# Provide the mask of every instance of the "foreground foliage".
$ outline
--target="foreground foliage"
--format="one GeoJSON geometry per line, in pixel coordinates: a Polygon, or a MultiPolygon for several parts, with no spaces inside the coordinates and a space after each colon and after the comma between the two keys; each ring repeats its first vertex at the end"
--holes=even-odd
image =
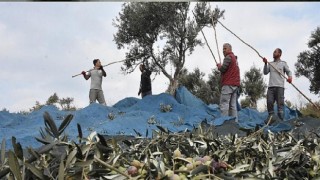
{"type": "Polygon", "coordinates": [[[110,139],[106,138],[100,134],[93,132],[86,138],[82,137],[82,130],[78,123],[78,142],[70,141],[64,131],[74,116],[68,115],[58,128],[47,111],[44,115],[45,129],[40,131],[41,137],[36,139],[44,145],[37,150],[28,147],[29,155],[25,155],[20,143],[16,141],[15,137],[12,137],[13,150],[5,151],[5,140],[2,141],[0,171],[0,178],[13,179],[115,179],[234,179],[242,178],[247,179],[306,179],[319,178],[320,168],[319,153],[320,149],[319,136],[316,132],[311,133],[300,138],[289,133],[274,134],[270,132],[265,133],[263,128],[259,129],[245,137],[237,137],[237,135],[217,136],[213,130],[205,124],[201,125],[190,132],[171,133],[162,127],[158,126],[158,130],[152,132],[153,137],[149,139],[138,136],[134,138],[127,137],[122,139],[114,137],[110,139]]]}

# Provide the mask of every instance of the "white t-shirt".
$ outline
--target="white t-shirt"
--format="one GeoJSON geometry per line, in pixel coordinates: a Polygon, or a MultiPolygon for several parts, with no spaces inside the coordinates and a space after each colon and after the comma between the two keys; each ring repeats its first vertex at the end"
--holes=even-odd
{"type": "Polygon", "coordinates": [[[102,90],[102,79],[103,75],[102,74],[102,70],[92,69],[94,70],[89,71],[87,75],[89,75],[91,78],[91,84],[90,89],[95,89],[102,90]]]}

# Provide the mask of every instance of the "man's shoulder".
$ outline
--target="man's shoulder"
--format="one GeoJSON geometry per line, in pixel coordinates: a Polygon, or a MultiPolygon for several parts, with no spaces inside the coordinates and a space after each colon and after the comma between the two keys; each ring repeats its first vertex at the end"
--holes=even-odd
{"type": "Polygon", "coordinates": [[[229,54],[225,56],[224,59],[230,61],[231,61],[231,58],[232,60],[231,54],[229,54]]]}
{"type": "Polygon", "coordinates": [[[268,63],[273,63],[274,65],[274,63],[287,64],[287,62],[283,60],[279,60],[277,61],[271,61],[268,63]]]}
{"type": "Polygon", "coordinates": [[[283,60],[280,60],[279,62],[284,65],[287,65],[287,62],[283,60]]]}

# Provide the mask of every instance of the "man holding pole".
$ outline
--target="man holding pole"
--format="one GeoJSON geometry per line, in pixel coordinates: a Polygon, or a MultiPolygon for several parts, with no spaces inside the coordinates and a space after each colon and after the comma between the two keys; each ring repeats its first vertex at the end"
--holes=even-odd
{"type": "Polygon", "coordinates": [[[280,48],[276,48],[273,53],[274,62],[269,62],[269,66],[267,59],[263,57],[263,62],[265,63],[263,71],[264,71],[264,75],[266,75],[270,73],[269,79],[269,83],[267,93],[267,107],[269,115],[269,116],[265,123],[267,123],[271,117],[271,124],[275,121],[272,117],[274,116],[274,105],[275,101],[277,102],[278,116],[282,121],[284,118],[284,80],[285,78],[279,73],[286,73],[288,77],[286,82],[292,83],[292,74],[286,62],[281,60],[280,58],[282,54],[282,50],[280,48]]]}
{"type": "Polygon", "coordinates": [[[96,100],[101,104],[106,105],[106,104],[102,88],[102,78],[105,77],[106,77],[106,73],[101,64],[101,62],[99,59],[95,59],[93,60],[94,68],[88,71],[88,73],[87,73],[84,71],[81,73],[87,81],[91,76],[91,82],[89,96],[90,104],[96,101],[96,100]]]}
{"type": "Polygon", "coordinates": [[[237,105],[237,93],[240,86],[240,70],[238,64],[237,57],[233,54],[232,50],[232,46],[228,43],[223,44],[223,51],[224,57],[223,64],[219,63],[217,63],[218,70],[221,72],[221,82],[222,86],[220,100],[220,108],[222,115],[227,116],[231,116],[236,118],[235,121],[238,122],[237,105]]]}

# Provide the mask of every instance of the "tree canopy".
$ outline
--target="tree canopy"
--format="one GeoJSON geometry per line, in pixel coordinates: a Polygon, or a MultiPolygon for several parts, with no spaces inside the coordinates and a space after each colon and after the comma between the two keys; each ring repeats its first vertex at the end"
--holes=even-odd
{"type": "Polygon", "coordinates": [[[194,95],[200,99],[207,104],[215,103],[214,102],[214,93],[211,88],[209,81],[207,83],[204,79],[205,73],[201,72],[198,67],[194,69],[194,72],[190,72],[190,73],[184,68],[181,73],[180,79],[179,80],[180,84],[184,86],[194,95]]]}
{"type": "Polygon", "coordinates": [[[248,96],[247,97],[246,99],[250,101],[249,105],[250,107],[257,108],[257,101],[264,96],[266,89],[267,86],[265,82],[264,83],[263,75],[260,69],[254,66],[252,67],[251,67],[249,71],[245,72],[244,79],[241,84],[242,84],[242,89],[244,94],[248,96]]]}
{"type": "Polygon", "coordinates": [[[302,52],[298,55],[298,59],[296,63],[295,62],[296,71],[295,69],[295,74],[297,77],[304,76],[309,80],[311,84],[309,88],[310,92],[314,93],[315,94],[319,94],[320,88],[320,27],[317,27],[315,31],[311,34],[310,38],[307,44],[308,44],[309,50],[306,50],[302,52]]]}
{"type": "MultiPolygon", "coordinates": [[[[41,109],[44,106],[48,105],[52,105],[57,107],[57,103],[58,104],[61,106],[61,110],[68,110],[68,111],[72,110],[76,110],[76,107],[72,105],[74,98],[69,97],[65,98],[58,98],[60,97],[56,94],[58,93],[54,93],[54,94],[50,96],[47,100],[45,104],[42,104],[38,101],[36,101],[35,106],[34,106],[28,110],[31,112],[41,109]]],[[[27,112],[22,112],[25,113],[29,113],[27,112]]]]}
{"type": "Polygon", "coordinates": [[[220,103],[221,87],[221,75],[220,71],[216,68],[213,68],[211,74],[208,75],[208,79],[207,83],[210,87],[211,95],[211,103],[215,104],[219,104],[220,103]]]}
{"type": "Polygon", "coordinates": [[[133,72],[140,63],[144,63],[148,67],[156,74],[162,73],[169,79],[170,83],[168,89],[169,93],[174,94],[175,90],[178,86],[178,80],[186,60],[186,56],[192,54],[196,46],[200,45],[204,45],[201,40],[197,37],[200,31],[205,27],[213,26],[211,17],[218,19],[223,17],[224,11],[220,11],[218,7],[212,10],[206,2],[200,2],[196,3],[193,10],[194,14],[190,12],[190,2],[150,2],[146,3],[140,2],[129,2],[124,4],[122,10],[116,19],[113,24],[118,30],[114,36],[114,40],[120,50],[127,48],[126,59],[121,69],[127,73],[133,72]],[[168,71],[166,68],[169,64],[174,67],[173,73],[168,71]]]}

